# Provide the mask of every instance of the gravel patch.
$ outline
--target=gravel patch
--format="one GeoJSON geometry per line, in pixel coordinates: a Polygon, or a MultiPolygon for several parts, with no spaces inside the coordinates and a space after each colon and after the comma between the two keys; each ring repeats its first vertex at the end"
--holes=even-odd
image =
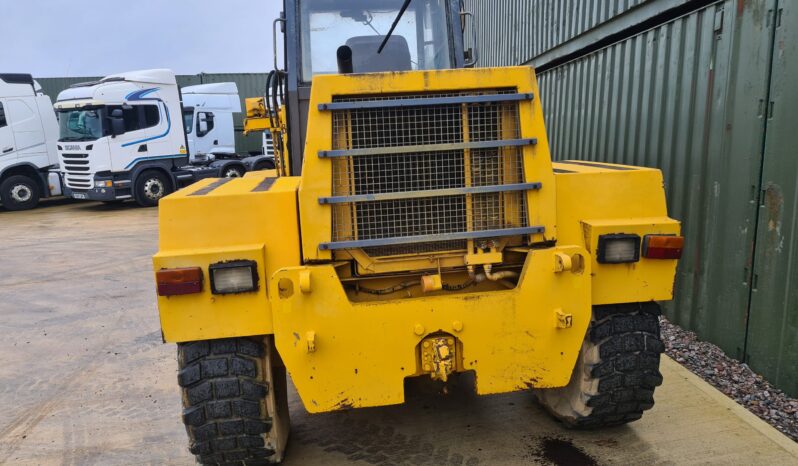
{"type": "Polygon", "coordinates": [[[695,333],[685,330],[661,317],[661,332],[667,355],[703,379],[793,440],[798,442],[798,399],[792,398],[773,386],[760,375],[756,374],[745,364],[730,358],[716,345],[699,340],[695,333]]]}

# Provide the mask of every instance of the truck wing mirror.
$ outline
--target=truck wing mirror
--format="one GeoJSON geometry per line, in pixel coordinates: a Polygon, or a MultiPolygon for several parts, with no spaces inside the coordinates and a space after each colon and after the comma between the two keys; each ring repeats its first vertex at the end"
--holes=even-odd
{"type": "Polygon", "coordinates": [[[124,116],[123,110],[118,108],[111,111],[108,119],[110,123],[110,128],[112,137],[116,137],[125,133],[125,124],[123,114],[124,116]]]}
{"type": "Polygon", "coordinates": [[[202,137],[208,133],[208,113],[197,113],[197,136],[202,137]]]}

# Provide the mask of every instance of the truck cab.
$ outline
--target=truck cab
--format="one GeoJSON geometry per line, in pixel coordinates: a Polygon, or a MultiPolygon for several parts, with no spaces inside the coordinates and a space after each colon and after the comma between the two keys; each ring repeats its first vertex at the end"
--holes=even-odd
{"type": "Polygon", "coordinates": [[[26,210],[36,206],[40,198],[60,195],[62,186],[60,175],[58,168],[59,162],[56,150],[58,127],[50,98],[44,94],[38,83],[29,74],[0,74],[0,201],[7,210],[26,210]]]}
{"type": "Polygon", "coordinates": [[[60,93],[55,106],[59,119],[58,151],[65,174],[66,194],[77,199],[117,202],[132,199],[143,206],[155,206],[165,195],[203,178],[225,176],[240,177],[247,171],[247,164],[255,166],[250,160],[242,160],[234,153],[232,111],[240,111],[236,87],[231,83],[222,83],[188,91],[192,112],[185,113],[175,75],[171,70],[153,69],[112,75],[95,82],[78,84],[60,93]],[[189,135],[183,126],[186,121],[191,123],[189,135]],[[198,154],[191,155],[191,140],[198,154]]]}
{"type": "Polygon", "coordinates": [[[192,86],[182,88],[183,110],[183,120],[187,137],[191,163],[203,162],[213,160],[217,157],[232,157],[236,156],[234,132],[233,113],[241,113],[241,104],[236,83],[216,83],[192,86]]]}

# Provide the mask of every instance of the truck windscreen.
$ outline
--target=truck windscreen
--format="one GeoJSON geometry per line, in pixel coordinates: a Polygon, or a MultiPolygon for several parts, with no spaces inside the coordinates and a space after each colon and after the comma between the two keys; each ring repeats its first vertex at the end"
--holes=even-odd
{"type": "Polygon", "coordinates": [[[352,52],[353,71],[357,73],[370,72],[445,69],[453,67],[446,1],[442,0],[414,0],[404,13],[382,52],[378,53],[379,47],[400,11],[404,0],[300,0],[301,27],[302,81],[309,82],[314,74],[329,74],[339,72],[336,54],[340,46],[348,46],[352,52]]]}
{"type": "Polygon", "coordinates": [[[103,107],[98,107],[88,108],[84,107],[79,109],[63,110],[58,112],[59,130],[59,141],[84,141],[95,140],[104,136],[103,113],[103,107]]]}

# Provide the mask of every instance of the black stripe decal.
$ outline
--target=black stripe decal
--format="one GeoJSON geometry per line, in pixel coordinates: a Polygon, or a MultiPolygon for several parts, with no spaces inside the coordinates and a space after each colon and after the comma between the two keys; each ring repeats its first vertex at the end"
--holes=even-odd
{"type": "Polygon", "coordinates": [[[564,164],[569,164],[578,165],[596,168],[600,168],[612,170],[625,171],[637,170],[637,168],[605,164],[593,162],[573,161],[557,161],[557,163],[564,164]]]}
{"type": "Polygon", "coordinates": [[[563,174],[576,173],[576,172],[568,170],[556,168],[553,169],[553,170],[555,174],[563,174]]]}
{"type": "Polygon", "coordinates": [[[221,178],[189,195],[192,196],[203,196],[208,194],[216,189],[221,186],[232,180],[234,178],[221,178]]]}
{"type": "Polygon", "coordinates": [[[264,192],[269,191],[272,186],[278,178],[274,177],[272,178],[266,178],[259,183],[251,192],[264,192]]]}

